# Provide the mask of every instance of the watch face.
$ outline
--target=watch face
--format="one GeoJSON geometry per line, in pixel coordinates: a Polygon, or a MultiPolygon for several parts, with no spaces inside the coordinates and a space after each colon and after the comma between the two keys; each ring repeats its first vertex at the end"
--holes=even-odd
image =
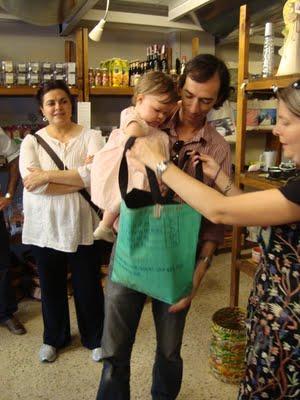
{"type": "Polygon", "coordinates": [[[6,199],[10,199],[11,198],[11,194],[10,193],[6,193],[5,196],[6,199]]]}

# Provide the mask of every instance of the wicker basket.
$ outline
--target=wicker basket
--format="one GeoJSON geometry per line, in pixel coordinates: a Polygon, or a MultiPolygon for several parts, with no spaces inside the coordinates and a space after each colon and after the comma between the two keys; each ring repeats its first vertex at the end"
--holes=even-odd
{"type": "Polygon", "coordinates": [[[218,310],[212,317],[212,325],[211,329],[212,333],[212,337],[210,345],[210,353],[209,362],[212,373],[219,379],[224,382],[236,384],[240,382],[244,374],[245,366],[244,357],[246,342],[245,313],[239,308],[231,308],[229,307],[218,310]]]}

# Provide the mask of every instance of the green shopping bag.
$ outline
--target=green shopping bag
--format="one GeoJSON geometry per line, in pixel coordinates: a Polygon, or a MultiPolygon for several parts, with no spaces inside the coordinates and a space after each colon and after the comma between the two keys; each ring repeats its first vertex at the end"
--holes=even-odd
{"type": "MultiPolygon", "coordinates": [[[[111,279],[115,282],[170,304],[176,303],[179,299],[188,295],[192,289],[192,282],[196,259],[196,252],[201,220],[201,215],[186,204],[176,203],[169,199],[167,203],[161,195],[155,174],[150,169],[146,168],[150,186],[152,193],[136,189],[127,194],[128,178],[128,168],[125,154],[134,142],[135,138],[130,138],[126,144],[119,172],[119,182],[122,199],[116,248],[111,279]]],[[[202,175],[202,169],[198,168],[198,176],[202,175]]]]}

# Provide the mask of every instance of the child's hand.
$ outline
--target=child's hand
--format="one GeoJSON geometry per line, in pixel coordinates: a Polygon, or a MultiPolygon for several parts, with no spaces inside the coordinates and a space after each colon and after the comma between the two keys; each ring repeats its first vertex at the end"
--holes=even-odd
{"type": "Polygon", "coordinates": [[[148,128],[146,123],[142,121],[141,122],[133,121],[131,122],[130,122],[124,130],[125,134],[128,136],[133,136],[140,137],[147,136],[148,132],[148,128]]]}
{"type": "Polygon", "coordinates": [[[91,164],[93,161],[94,157],[92,154],[91,156],[87,156],[84,163],[85,163],[85,165],[91,164]]]}
{"type": "Polygon", "coordinates": [[[220,167],[218,163],[210,156],[206,154],[197,154],[194,152],[191,153],[192,160],[194,167],[200,160],[202,161],[203,173],[208,177],[211,179],[215,179],[216,175],[218,172],[220,167]]]}

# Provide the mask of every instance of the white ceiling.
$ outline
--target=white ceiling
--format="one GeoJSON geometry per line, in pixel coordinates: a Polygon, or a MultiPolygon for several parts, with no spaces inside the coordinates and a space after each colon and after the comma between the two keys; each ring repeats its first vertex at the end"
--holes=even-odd
{"type": "MultiPolygon", "coordinates": [[[[107,28],[131,29],[142,30],[149,30],[169,32],[176,31],[203,31],[199,19],[204,23],[203,19],[199,18],[199,13],[207,17],[206,9],[213,8],[213,12],[217,12],[222,4],[226,6],[226,2],[238,4],[238,0],[110,0],[109,11],[106,20],[106,24],[107,28]],[[205,5],[207,8],[201,10],[205,5]]],[[[65,21],[62,25],[62,35],[67,35],[73,32],[76,27],[83,26],[92,29],[99,20],[104,16],[107,0],[74,0],[74,11],[65,21]]],[[[263,35],[263,28],[264,23],[269,16],[266,9],[266,14],[261,12],[262,23],[258,22],[259,29],[253,28],[254,35],[263,35]]],[[[19,19],[0,8],[0,20],[7,21],[19,19]]],[[[45,14],[40,18],[46,18],[49,10],[41,0],[30,0],[33,2],[38,2],[41,12],[45,14]]],[[[20,3],[20,7],[24,7],[24,15],[30,12],[27,2],[19,0],[11,0],[11,4],[20,3]]],[[[276,12],[279,22],[277,32],[282,31],[282,13],[277,8],[276,12]]],[[[236,30],[224,40],[230,40],[237,41],[238,37],[238,31],[236,30]]],[[[50,4],[67,4],[62,0],[52,0],[50,4]]],[[[2,2],[10,3],[10,0],[0,0],[0,7],[2,2]]],[[[36,9],[32,11],[38,18],[36,9]]],[[[226,18],[225,12],[221,17],[226,18]]],[[[284,0],[278,0],[278,4],[284,0]]]]}

